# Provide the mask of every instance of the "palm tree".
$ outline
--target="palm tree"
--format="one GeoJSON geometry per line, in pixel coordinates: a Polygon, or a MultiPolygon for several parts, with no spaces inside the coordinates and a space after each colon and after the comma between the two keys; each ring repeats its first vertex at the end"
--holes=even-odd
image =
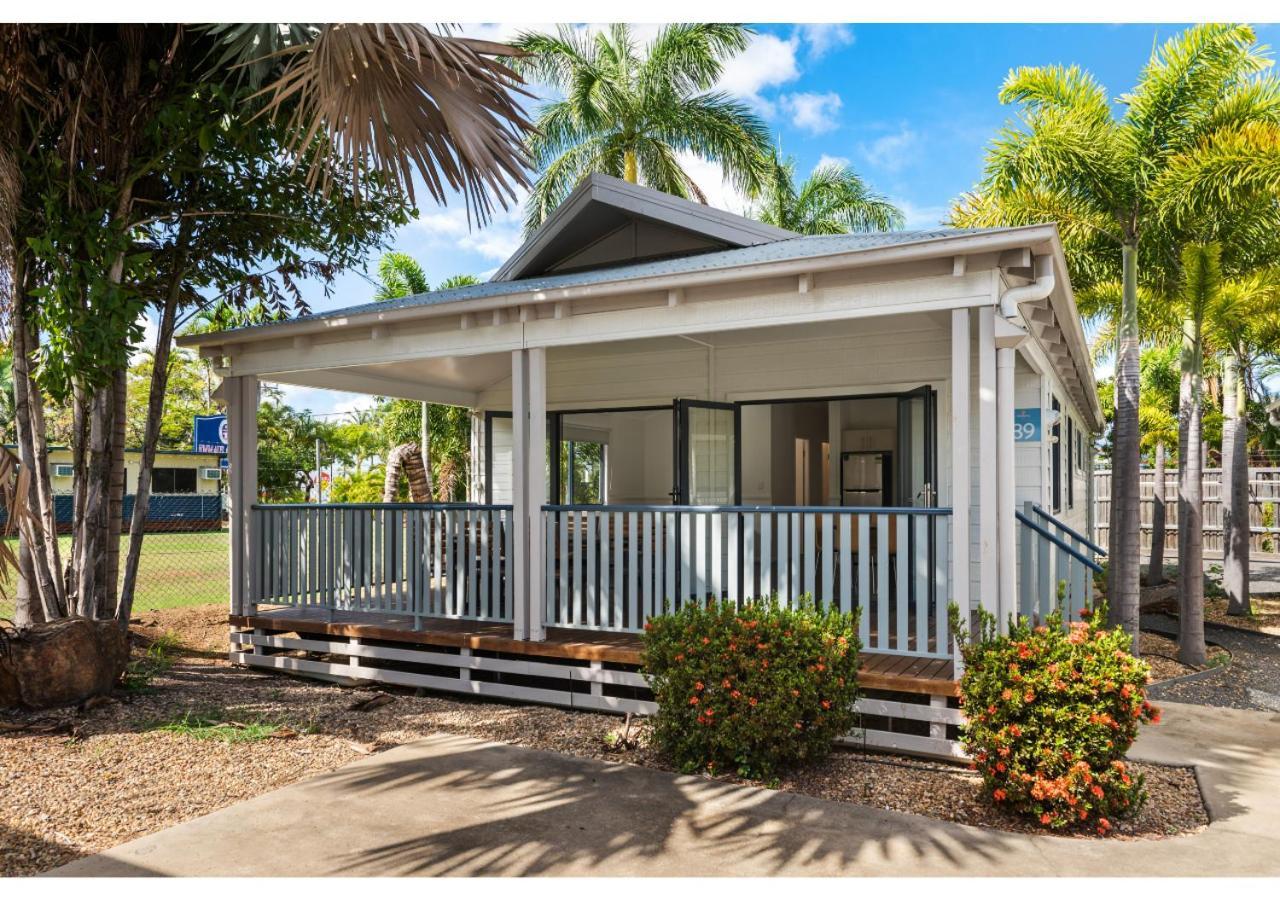
{"type": "Polygon", "coordinates": [[[513,45],[527,55],[512,62],[516,71],[559,92],[564,97],[542,106],[528,144],[533,163],[540,173],[526,208],[525,231],[535,230],[586,175],[598,171],[705,204],[706,196],[678,160],[683,151],[720,164],[733,184],[748,195],[757,192],[764,174],[769,145],[768,129],[747,105],[713,89],[726,60],[746,48],[750,31],[737,24],[668,24],[640,51],[627,24],[613,24],[605,31],[589,34],[561,25],[556,34],[522,33],[513,45]]]}
{"type": "Polygon", "coordinates": [[[1259,352],[1273,354],[1280,343],[1280,268],[1273,267],[1228,281],[1223,285],[1220,302],[1208,326],[1212,341],[1223,353],[1223,390],[1222,485],[1224,548],[1223,587],[1228,599],[1228,615],[1251,615],[1249,563],[1251,537],[1248,498],[1248,421],[1246,413],[1250,371],[1259,352]]]}
{"type": "Polygon", "coordinates": [[[1255,205],[1271,183],[1263,175],[1280,145],[1280,84],[1258,76],[1270,63],[1248,25],[1197,25],[1168,40],[1151,56],[1134,90],[1121,98],[1126,112],[1117,120],[1105,89],[1089,74],[1072,65],[1012,70],[1000,92],[1001,102],[1022,104],[1022,123],[1004,128],[988,150],[983,181],[954,206],[952,223],[970,226],[1017,225],[1056,221],[1068,252],[1073,281],[1082,288],[1118,280],[1121,298],[1116,325],[1116,384],[1109,592],[1113,619],[1131,635],[1138,634],[1139,552],[1139,250],[1145,260],[1142,282],[1159,294],[1168,294],[1176,272],[1181,231],[1203,210],[1188,208],[1181,198],[1189,182],[1216,199],[1216,215],[1235,204],[1255,205]]]}
{"type": "Polygon", "coordinates": [[[1166,537],[1166,499],[1165,492],[1167,448],[1178,443],[1177,403],[1178,399],[1177,348],[1172,345],[1149,347],[1142,352],[1140,362],[1141,396],[1139,415],[1143,449],[1152,452],[1154,465],[1152,535],[1148,567],[1147,584],[1152,586],[1164,584],[1164,548],[1166,537]]]}
{"type": "Polygon", "coordinates": [[[885,198],[875,192],[847,165],[837,162],[827,162],[818,166],[797,189],[794,159],[783,160],[775,150],[771,155],[758,204],[750,214],[759,221],[802,234],[812,235],[895,230],[902,227],[905,220],[902,212],[885,198]]]}
{"type": "MultiPolygon", "coordinates": [[[[379,285],[374,297],[375,301],[384,301],[427,292],[431,290],[425,272],[419,263],[407,253],[393,251],[383,255],[379,263],[379,285]]],[[[452,498],[452,483],[447,492],[438,493],[431,462],[432,453],[431,404],[424,401],[421,405],[420,427],[420,451],[427,481],[427,492],[430,497],[446,500],[452,498]]],[[[442,282],[438,289],[445,290],[481,283],[472,275],[454,275],[442,282]]],[[[457,467],[450,465],[445,480],[451,482],[457,467]]]]}
{"type": "Polygon", "coordinates": [[[379,285],[373,297],[376,302],[430,292],[430,287],[426,275],[420,264],[407,253],[392,251],[383,255],[379,263],[378,270],[379,285]]]}
{"type": "Polygon", "coordinates": [[[1205,663],[1204,624],[1202,483],[1204,462],[1202,452],[1204,322],[1207,312],[1219,303],[1222,289],[1221,246],[1216,244],[1192,244],[1184,248],[1182,302],[1183,322],[1180,364],[1179,420],[1178,517],[1179,659],[1188,665],[1201,666],[1205,663]]]}

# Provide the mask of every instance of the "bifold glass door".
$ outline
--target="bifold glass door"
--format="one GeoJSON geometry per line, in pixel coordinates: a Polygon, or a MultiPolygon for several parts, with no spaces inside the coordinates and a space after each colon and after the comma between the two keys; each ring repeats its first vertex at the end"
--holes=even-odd
{"type": "Polygon", "coordinates": [[[937,505],[936,461],[936,395],[928,385],[898,396],[897,443],[899,502],[900,506],[933,507],[937,505]]]}
{"type": "Polygon", "coordinates": [[[736,404],[678,400],[676,404],[677,429],[676,456],[678,483],[675,493],[680,503],[696,505],[731,505],[738,502],[739,434],[739,410],[736,404]]]}

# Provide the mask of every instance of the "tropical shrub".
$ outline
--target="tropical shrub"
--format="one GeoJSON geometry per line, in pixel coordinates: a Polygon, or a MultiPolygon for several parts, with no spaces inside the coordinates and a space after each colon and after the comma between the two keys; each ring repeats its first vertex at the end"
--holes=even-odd
{"type": "Polygon", "coordinates": [[[1021,617],[1004,636],[997,633],[994,617],[984,616],[977,641],[961,641],[965,668],[961,682],[961,705],[968,723],[962,728],[962,741],[993,800],[1004,808],[1029,817],[1050,828],[1091,827],[1103,835],[1112,829],[1112,819],[1134,814],[1147,798],[1142,775],[1130,769],[1123,759],[1143,722],[1159,722],[1159,710],[1144,699],[1149,667],[1129,652],[1130,639],[1121,629],[1104,629],[1105,608],[1081,610],[1082,620],[1065,627],[1060,609],[1036,627],[1021,617]]]}
{"type": "Polygon", "coordinates": [[[775,599],[747,602],[740,608],[733,602],[687,605],[676,612],[656,616],[646,624],[643,664],[659,707],[654,723],[654,739],[682,771],[735,772],[741,776],[769,779],[786,767],[823,758],[837,738],[854,727],[858,644],[856,615],[818,609],[805,597],[793,609],[780,606],[775,599]]]}

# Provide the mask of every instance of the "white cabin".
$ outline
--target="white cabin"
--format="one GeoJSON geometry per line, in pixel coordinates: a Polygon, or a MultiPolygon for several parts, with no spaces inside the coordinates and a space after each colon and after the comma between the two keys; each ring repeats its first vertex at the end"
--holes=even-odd
{"type": "Polygon", "coordinates": [[[869,742],[932,753],[954,752],[956,658],[946,609],[1043,616],[1062,593],[1073,613],[1090,598],[1098,548],[1087,542],[1093,438],[1103,425],[1089,355],[1055,226],[802,236],[604,176],[590,176],[487,283],[181,341],[220,361],[231,424],[234,657],[248,664],[604,709],[647,710],[636,639],[646,617],[672,604],[775,595],[787,603],[802,597],[860,612],[869,742]],[[261,380],[466,406],[473,412],[472,477],[467,504],[256,505],[256,404],[261,380]]]}

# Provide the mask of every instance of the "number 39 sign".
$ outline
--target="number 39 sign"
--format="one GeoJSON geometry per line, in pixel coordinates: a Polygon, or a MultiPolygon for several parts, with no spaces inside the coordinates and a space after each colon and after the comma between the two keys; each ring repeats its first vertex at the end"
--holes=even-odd
{"type": "Polygon", "coordinates": [[[1036,442],[1041,440],[1041,408],[1019,408],[1015,410],[1014,432],[1015,442],[1036,442]]]}

